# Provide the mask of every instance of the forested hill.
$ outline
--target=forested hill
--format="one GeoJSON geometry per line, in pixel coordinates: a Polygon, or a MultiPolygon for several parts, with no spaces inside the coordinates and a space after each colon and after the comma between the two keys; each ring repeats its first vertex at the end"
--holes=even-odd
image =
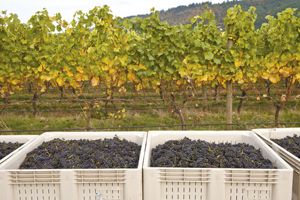
{"type": "MultiPolygon", "coordinates": [[[[270,15],[275,15],[279,12],[289,7],[296,8],[300,9],[300,0],[239,0],[228,1],[228,0],[222,3],[214,4],[209,2],[203,3],[197,3],[191,4],[187,6],[180,6],[166,10],[160,11],[161,19],[167,21],[171,24],[181,24],[188,23],[193,16],[199,15],[208,7],[214,11],[218,21],[221,23],[226,13],[227,9],[235,5],[236,4],[240,4],[245,10],[251,6],[255,6],[257,9],[257,26],[260,26],[265,20],[265,16],[270,15]]],[[[145,17],[148,15],[139,15],[139,17],[145,17]]]]}

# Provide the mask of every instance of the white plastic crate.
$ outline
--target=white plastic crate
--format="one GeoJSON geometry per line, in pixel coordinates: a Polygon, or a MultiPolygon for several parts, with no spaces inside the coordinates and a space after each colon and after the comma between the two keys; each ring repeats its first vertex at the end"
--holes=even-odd
{"type": "Polygon", "coordinates": [[[13,155],[24,147],[37,137],[36,135],[0,135],[0,142],[11,142],[16,143],[16,142],[24,144],[0,160],[0,164],[2,163],[13,155]]]}
{"type": "Polygon", "coordinates": [[[142,200],[142,166],[145,147],[147,136],[146,132],[60,132],[53,132],[43,134],[16,154],[10,158],[0,166],[0,200],[142,200]],[[19,167],[26,157],[26,155],[44,142],[59,138],[69,140],[87,139],[92,140],[108,138],[112,138],[115,136],[142,145],[138,167],[133,169],[121,168],[123,169],[40,169],[34,170],[30,169],[26,170],[20,170],[19,167]]]}
{"type": "Polygon", "coordinates": [[[273,150],[277,153],[292,166],[294,170],[293,185],[293,200],[300,200],[300,159],[285,149],[274,142],[273,143],[272,139],[280,139],[284,138],[288,136],[292,136],[296,135],[300,136],[300,128],[273,128],[271,129],[253,129],[253,131],[257,133],[268,145],[272,147],[273,150]]]}
{"type": "Polygon", "coordinates": [[[145,154],[143,175],[144,173],[144,200],[291,200],[292,192],[292,176],[293,171],[289,165],[283,160],[257,136],[253,132],[247,131],[150,131],[148,134],[147,144],[145,154]],[[166,141],[182,139],[187,137],[193,140],[201,139],[209,142],[222,143],[220,142],[239,143],[246,143],[261,149],[263,156],[271,160],[278,169],[255,169],[213,168],[166,168],[150,167],[151,150],[160,144],[164,144],[166,141]]]}

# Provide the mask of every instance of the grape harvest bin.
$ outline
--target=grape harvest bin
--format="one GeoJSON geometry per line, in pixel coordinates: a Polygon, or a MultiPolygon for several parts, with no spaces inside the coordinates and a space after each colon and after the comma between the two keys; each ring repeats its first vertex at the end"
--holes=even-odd
{"type": "Polygon", "coordinates": [[[147,134],[146,132],[60,132],[44,133],[16,154],[0,165],[0,200],[142,200],[142,166],[147,134]],[[134,142],[142,146],[141,148],[138,167],[134,169],[129,169],[125,168],[119,169],[40,169],[34,170],[30,169],[22,170],[18,169],[21,164],[24,160],[27,154],[46,141],[52,140],[56,138],[71,140],[87,139],[92,140],[108,138],[112,139],[115,135],[122,139],[126,139],[129,141],[134,142]]]}
{"type": "Polygon", "coordinates": [[[292,180],[293,172],[291,167],[282,159],[256,135],[250,131],[158,131],[150,131],[148,134],[143,170],[144,182],[144,200],[290,200],[292,195],[292,180]],[[150,167],[150,162],[151,150],[160,144],[162,144],[169,140],[174,140],[183,139],[185,136],[193,140],[201,139],[210,142],[221,143],[219,142],[240,143],[247,143],[261,149],[263,156],[271,160],[278,169],[254,169],[212,168],[166,168],[150,167]]]}
{"type": "Polygon", "coordinates": [[[272,139],[280,139],[284,138],[288,136],[292,136],[291,137],[295,135],[300,136],[300,128],[275,128],[271,129],[253,129],[253,131],[257,133],[268,145],[272,147],[273,150],[277,153],[286,161],[290,164],[294,170],[293,189],[293,200],[300,200],[300,159],[288,151],[271,140],[272,139]]]}
{"type": "Polygon", "coordinates": [[[0,135],[0,142],[10,142],[17,143],[15,142],[22,143],[24,144],[0,160],[0,164],[2,163],[13,155],[17,152],[23,148],[38,136],[32,135],[0,135]]]}

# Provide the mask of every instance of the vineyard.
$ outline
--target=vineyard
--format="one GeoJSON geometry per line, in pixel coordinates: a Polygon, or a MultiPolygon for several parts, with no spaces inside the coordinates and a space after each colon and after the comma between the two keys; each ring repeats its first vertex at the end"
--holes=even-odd
{"type": "MultiPolygon", "coordinates": [[[[22,23],[16,14],[12,14],[2,11],[0,15],[0,115],[0,127],[3,132],[14,132],[22,131],[23,127],[12,128],[6,124],[19,117],[25,124],[27,118],[47,121],[47,118],[58,119],[79,114],[74,123],[65,126],[65,130],[106,130],[117,129],[126,130],[166,128],[170,129],[213,128],[242,129],[259,126],[299,126],[300,78],[300,12],[290,7],[274,16],[267,16],[267,22],[259,28],[255,28],[256,16],[254,7],[244,11],[240,6],[230,7],[224,20],[224,27],[219,26],[212,11],[208,10],[202,15],[193,18],[188,25],[171,25],[161,20],[157,11],[153,10],[149,17],[125,19],[114,17],[107,6],[94,8],[87,13],[78,11],[71,22],[65,21],[59,13],[51,17],[47,10],[40,11],[31,17],[27,23],[22,23]],[[283,123],[279,120],[283,114],[283,123]]],[[[40,132],[33,129],[52,129],[43,126],[26,128],[29,133],[40,132]]]]}

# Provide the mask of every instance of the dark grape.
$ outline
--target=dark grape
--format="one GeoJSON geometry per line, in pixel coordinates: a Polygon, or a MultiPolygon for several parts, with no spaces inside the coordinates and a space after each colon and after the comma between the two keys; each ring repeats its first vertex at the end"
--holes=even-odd
{"type": "Polygon", "coordinates": [[[112,139],[96,140],[67,140],[55,139],[49,142],[45,142],[27,155],[25,160],[20,167],[22,169],[66,169],[70,168],[74,169],[99,168],[136,168],[138,165],[141,146],[132,142],[130,142],[124,139],[122,140],[116,137],[112,139]]]}
{"type": "Polygon", "coordinates": [[[288,136],[282,139],[272,139],[273,141],[290,152],[291,153],[295,155],[296,157],[300,158],[300,136],[295,135],[292,137],[288,136]]]}
{"type": "Polygon", "coordinates": [[[21,143],[5,142],[0,142],[0,160],[18,148],[22,145],[21,143]]]}
{"type": "Polygon", "coordinates": [[[268,169],[275,168],[270,160],[266,159],[262,156],[261,151],[248,144],[240,143],[239,144],[223,143],[215,144],[217,143],[209,143],[205,141],[199,140],[190,140],[189,138],[185,138],[181,140],[171,140],[163,144],[158,146],[152,150],[151,155],[151,167],[179,167],[202,168],[261,168],[268,169]]]}

